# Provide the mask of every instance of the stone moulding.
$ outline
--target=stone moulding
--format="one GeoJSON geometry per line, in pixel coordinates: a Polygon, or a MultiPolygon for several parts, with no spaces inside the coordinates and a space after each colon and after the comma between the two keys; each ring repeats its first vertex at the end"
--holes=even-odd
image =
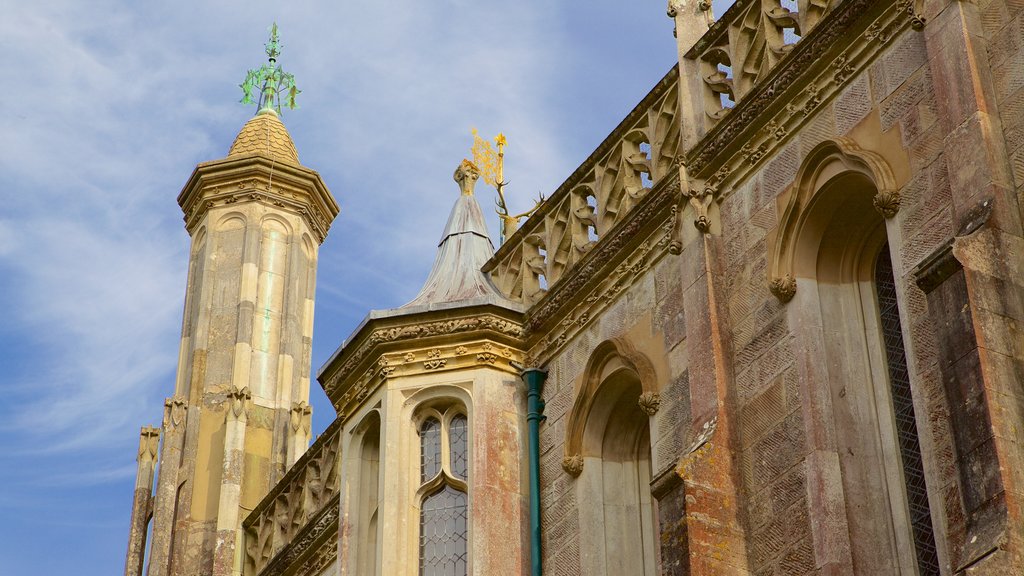
{"type": "MultiPolygon", "coordinates": [[[[859,174],[872,182],[876,190],[893,191],[898,190],[899,184],[889,163],[880,154],[862,149],[852,140],[845,138],[823,141],[808,153],[797,172],[792,185],[775,199],[779,216],[778,226],[768,236],[766,241],[769,248],[768,277],[769,289],[781,303],[789,302],[796,293],[796,248],[801,233],[808,218],[808,207],[812,204],[814,197],[827,182],[825,174],[859,174]]],[[[894,192],[896,196],[898,208],[898,192],[894,192]]]]}
{"type": "Polygon", "coordinates": [[[519,375],[519,370],[514,364],[522,364],[522,353],[515,348],[499,345],[487,340],[462,340],[458,345],[436,346],[424,350],[381,353],[365,372],[352,374],[348,380],[339,381],[339,388],[334,390],[336,395],[340,393],[336,405],[340,418],[345,419],[353,412],[388,379],[447,370],[461,370],[477,367],[484,367],[502,370],[510,374],[519,375]],[[344,394],[338,391],[343,388],[344,394]]]}
{"type": "Polygon", "coordinates": [[[875,208],[884,218],[889,219],[893,218],[899,211],[901,200],[900,192],[896,190],[882,190],[877,193],[873,199],[873,204],[875,208]]]}
{"type": "MultiPolygon", "coordinates": [[[[755,164],[768,155],[778,142],[778,128],[791,135],[795,130],[786,127],[801,123],[817,108],[837,93],[844,83],[855,76],[854,70],[862,69],[879,51],[866,49],[871,41],[886,42],[905,26],[910,26],[909,19],[896,20],[904,14],[894,4],[885,0],[846,0],[827,13],[805,38],[793,46],[793,50],[694,146],[686,155],[686,164],[693,177],[705,175],[715,166],[723,163],[717,159],[743,145],[762,152],[751,164],[755,164]],[[881,13],[885,24],[874,23],[891,32],[885,38],[871,37],[864,32],[881,13]],[[755,133],[771,121],[776,121],[774,129],[759,135],[755,133]],[[842,52],[849,45],[853,50],[842,52]]],[[[703,51],[698,48],[715,39],[714,27],[685,56],[693,60],[703,51]]],[[[729,10],[738,9],[739,1],[729,10]]]]}
{"type": "Polygon", "coordinates": [[[623,294],[656,263],[667,254],[680,254],[679,242],[672,239],[677,237],[679,222],[677,205],[671,205],[669,217],[658,225],[659,219],[653,217],[646,228],[650,230],[646,235],[638,234],[643,240],[633,248],[609,253],[607,267],[595,270],[589,270],[583,267],[574,270],[564,287],[560,287],[548,295],[556,297],[560,294],[568,295],[563,308],[555,308],[545,313],[553,315],[553,321],[539,321],[536,330],[527,334],[530,352],[527,365],[541,365],[556,354],[569,341],[623,294]],[[573,291],[577,281],[580,289],[573,291]]]}
{"type": "Polygon", "coordinates": [[[917,285],[925,294],[929,294],[954,274],[962,269],[962,265],[955,257],[953,253],[953,239],[945,243],[937,250],[914,269],[911,274],[917,285]]]}
{"type": "Polygon", "coordinates": [[[780,302],[784,304],[790,301],[795,295],[797,287],[796,281],[791,275],[787,274],[785,276],[773,278],[770,282],[769,287],[770,291],[780,302]]]}

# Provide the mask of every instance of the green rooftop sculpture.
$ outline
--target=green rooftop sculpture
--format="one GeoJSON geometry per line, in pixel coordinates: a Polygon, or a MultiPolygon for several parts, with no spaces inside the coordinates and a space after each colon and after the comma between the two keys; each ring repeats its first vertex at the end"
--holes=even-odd
{"type": "Polygon", "coordinates": [[[256,70],[249,70],[244,81],[240,86],[243,92],[243,98],[239,101],[244,104],[251,104],[256,103],[258,111],[272,110],[280,114],[282,110],[282,105],[290,109],[298,108],[295,101],[297,95],[301,92],[296,86],[294,76],[284,71],[277,61],[281,46],[277,25],[274,23],[271,28],[271,37],[265,46],[269,61],[256,70]]]}

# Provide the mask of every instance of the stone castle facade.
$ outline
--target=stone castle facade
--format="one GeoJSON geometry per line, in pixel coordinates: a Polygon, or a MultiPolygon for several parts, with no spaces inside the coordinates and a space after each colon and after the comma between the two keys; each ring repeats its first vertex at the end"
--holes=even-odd
{"type": "Polygon", "coordinates": [[[1007,575],[1024,573],[1024,211],[1024,3],[1016,0],[738,0],[715,21],[705,0],[671,0],[679,62],[518,229],[495,251],[473,192],[478,170],[466,161],[454,173],[460,190],[428,281],[412,303],[370,314],[317,373],[338,417],[310,446],[308,394],[317,249],[339,208],[318,175],[303,165],[277,115],[263,111],[243,127],[227,158],[199,165],[179,197],[192,245],[178,376],[161,428],[143,428],[125,575],[312,576],[341,574],[758,575],[1007,575]]]}

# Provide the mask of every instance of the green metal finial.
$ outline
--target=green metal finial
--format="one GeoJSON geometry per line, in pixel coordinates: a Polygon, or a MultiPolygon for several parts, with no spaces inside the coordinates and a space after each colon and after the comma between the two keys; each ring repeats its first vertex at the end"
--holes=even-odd
{"type": "Polygon", "coordinates": [[[296,109],[295,97],[302,91],[297,89],[293,75],[285,72],[277,62],[281,47],[277,24],[275,22],[271,28],[271,36],[265,46],[268,57],[268,63],[255,70],[249,70],[244,81],[240,86],[243,92],[243,97],[240,102],[244,104],[251,104],[256,103],[259,111],[266,110],[272,110],[281,113],[283,105],[290,109],[296,109]]]}

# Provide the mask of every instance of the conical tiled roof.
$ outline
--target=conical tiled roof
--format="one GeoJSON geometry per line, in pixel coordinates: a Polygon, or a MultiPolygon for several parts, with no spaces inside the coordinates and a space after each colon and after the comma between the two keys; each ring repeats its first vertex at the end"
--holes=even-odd
{"type": "Polygon", "coordinates": [[[287,130],[276,113],[272,109],[265,108],[245,124],[236,138],[229,151],[228,157],[250,154],[258,154],[272,158],[280,162],[285,162],[298,165],[299,161],[296,148],[287,130]]]}
{"type": "Polygon", "coordinates": [[[481,269],[495,252],[490,240],[482,211],[472,191],[476,178],[476,174],[459,174],[467,165],[475,170],[472,164],[465,162],[455,174],[463,192],[455,203],[440,241],[434,265],[423,287],[416,298],[401,308],[465,301],[486,297],[504,298],[481,269]]]}

